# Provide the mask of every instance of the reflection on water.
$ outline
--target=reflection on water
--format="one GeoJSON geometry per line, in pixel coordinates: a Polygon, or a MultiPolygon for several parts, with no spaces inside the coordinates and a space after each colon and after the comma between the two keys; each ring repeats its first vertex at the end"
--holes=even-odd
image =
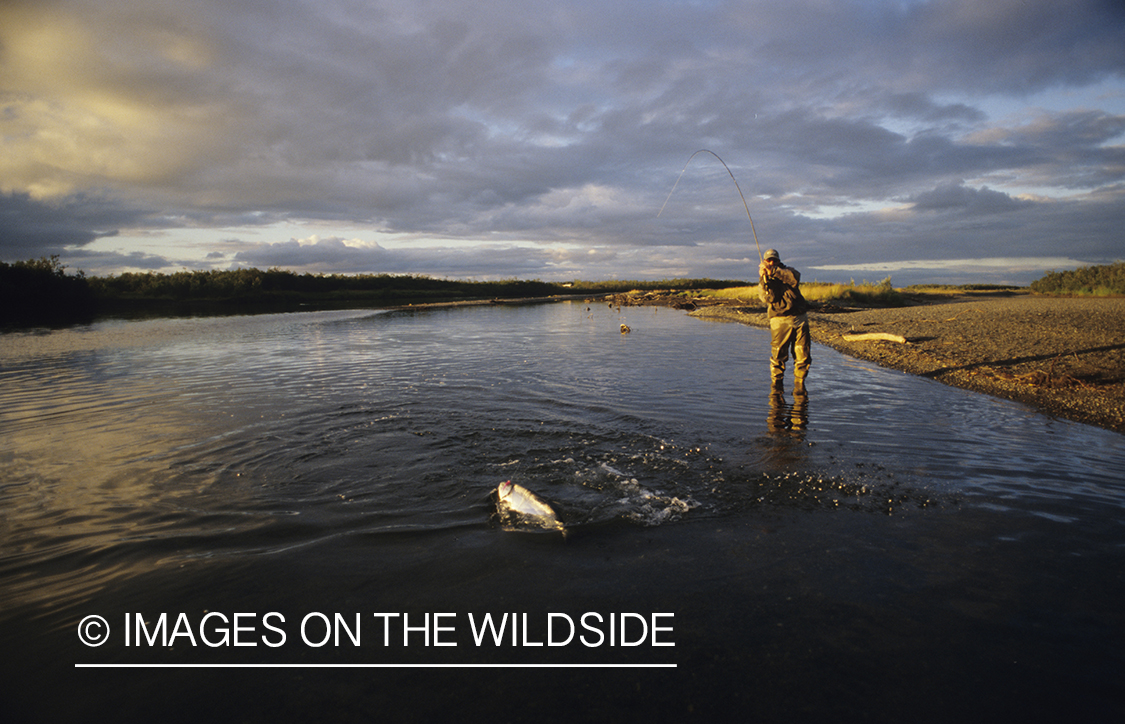
{"type": "Polygon", "coordinates": [[[803,439],[808,425],[808,392],[805,385],[798,385],[793,389],[791,403],[787,401],[783,385],[775,384],[769,387],[769,414],[767,422],[767,427],[770,432],[783,435],[790,434],[796,439],[803,439]]]}
{"type": "Polygon", "coordinates": [[[805,442],[808,425],[808,392],[805,385],[796,386],[788,398],[783,384],[775,383],[766,387],[768,394],[768,415],[766,421],[766,428],[769,433],[769,443],[762,461],[764,473],[772,473],[799,470],[806,466],[808,451],[805,442]]]}
{"type": "MultiPolygon", "coordinates": [[[[251,610],[432,606],[431,610],[553,610],[573,606],[675,611],[684,637],[673,653],[728,693],[754,679],[775,692],[800,690],[799,682],[837,680],[843,664],[907,685],[902,672],[920,659],[989,682],[996,661],[977,657],[972,640],[987,630],[998,652],[1037,661],[1039,682],[1063,662],[1098,686],[1120,670],[1120,581],[1101,575],[1125,553],[1125,449],[1120,435],[1040,416],[1022,406],[967,393],[822,351],[805,390],[768,387],[769,332],[739,325],[701,322],[673,310],[558,304],[99,323],[70,329],[0,335],[1,640],[46,668],[84,656],[131,657],[125,649],[75,650],[75,618],[93,611],[206,610],[227,602],[251,610]],[[494,519],[488,493],[511,478],[552,503],[568,527],[567,540],[506,533],[494,519]],[[938,656],[937,626],[960,642],[938,656]],[[1092,650],[1090,666],[1074,669],[1079,644],[1092,650]],[[1084,593],[1082,611],[1070,607],[1076,587],[1084,593]],[[812,661],[799,651],[824,651],[812,661]]],[[[680,677],[637,705],[652,720],[683,709],[670,692],[690,689],[680,677]]],[[[132,690],[128,706],[159,713],[159,703],[132,690]]],[[[855,704],[852,691],[840,690],[818,712],[855,704]]],[[[936,692],[952,682],[929,671],[936,692]]]]}

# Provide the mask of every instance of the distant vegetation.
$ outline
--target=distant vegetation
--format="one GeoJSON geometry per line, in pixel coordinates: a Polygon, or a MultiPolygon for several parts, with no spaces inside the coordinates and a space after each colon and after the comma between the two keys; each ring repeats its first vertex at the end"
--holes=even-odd
{"type": "Polygon", "coordinates": [[[94,295],[85,276],[80,272],[76,275],[67,275],[57,255],[33,260],[10,263],[0,262],[0,324],[22,323],[47,324],[79,320],[85,317],[92,317],[95,309],[94,295]]]}
{"type": "Polygon", "coordinates": [[[103,278],[90,278],[90,285],[99,300],[119,304],[135,301],[215,302],[235,305],[273,302],[319,304],[341,303],[385,306],[429,302],[527,298],[565,294],[605,294],[640,288],[701,288],[722,283],[711,280],[668,280],[649,282],[615,280],[596,282],[545,282],[537,280],[466,281],[437,279],[425,276],[377,274],[344,275],[300,274],[275,268],[265,271],[250,268],[228,271],[187,271],[170,274],[129,273],[103,278]]]}
{"type": "Polygon", "coordinates": [[[111,307],[121,307],[140,302],[199,303],[238,306],[262,304],[290,305],[311,304],[333,305],[339,303],[380,306],[425,302],[488,298],[506,298],[558,294],[559,286],[553,283],[514,280],[487,282],[444,280],[412,275],[343,275],[301,274],[275,268],[264,271],[248,268],[228,271],[186,271],[169,274],[129,273],[102,278],[90,278],[90,285],[98,300],[111,307]]]}
{"type": "Polygon", "coordinates": [[[1090,266],[1063,272],[1049,272],[1043,277],[1031,283],[1030,287],[1033,292],[1041,294],[1105,296],[1125,295],[1125,262],[1118,262],[1108,265],[1090,266]]]}

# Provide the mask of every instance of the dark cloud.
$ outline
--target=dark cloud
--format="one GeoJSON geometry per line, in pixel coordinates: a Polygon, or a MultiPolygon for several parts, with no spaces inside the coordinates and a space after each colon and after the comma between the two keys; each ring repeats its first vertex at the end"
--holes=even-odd
{"type": "Polygon", "coordinates": [[[138,252],[121,253],[117,252],[99,252],[82,249],[69,249],[65,254],[67,265],[75,270],[80,270],[90,276],[108,276],[118,274],[123,269],[158,272],[172,268],[177,270],[197,266],[179,263],[164,256],[138,252]]]}
{"type": "Polygon", "coordinates": [[[277,266],[321,270],[370,269],[382,271],[393,271],[381,268],[387,256],[385,249],[374,244],[369,248],[359,248],[345,244],[343,239],[329,238],[302,245],[295,239],[280,243],[246,245],[234,254],[232,261],[252,266],[277,266]]]}
{"type": "Polygon", "coordinates": [[[137,215],[123,209],[116,203],[79,195],[51,202],[34,201],[27,193],[0,194],[0,254],[5,259],[19,260],[64,253],[68,248],[84,246],[99,238],[116,235],[118,228],[136,221],[137,215]]]}
{"type": "Polygon", "coordinates": [[[986,188],[976,189],[968,188],[959,184],[949,184],[917,195],[912,198],[914,211],[942,211],[959,210],[972,215],[1000,213],[1034,205],[1030,202],[1014,200],[1010,195],[986,188]]]}
{"type": "Polygon", "coordinates": [[[894,116],[904,118],[911,118],[930,123],[949,123],[972,124],[984,121],[988,117],[980,109],[961,103],[939,104],[922,92],[891,92],[881,99],[877,96],[871,100],[875,108],[881,107],[894,116]]]}
{"type": "Polygon", "coordinates": [[[917,42],[911,56],[910,70],[926,74],[935,88],[940,74],[955,80],[957,88],[996,93],[1026,93],[1061,85],[1082,85],[1110,75],[1118,75],[1125,64],[1125,9],[1115,0],[1095,0],[1087,2],[1025,2],[1021,0],[995,0],[985,3],[960,0],[936,0],[912,5],[906,14],[911,31],[906,38],[917,42]],[[920,65],[933,63],[926,69],[920,65]]]}

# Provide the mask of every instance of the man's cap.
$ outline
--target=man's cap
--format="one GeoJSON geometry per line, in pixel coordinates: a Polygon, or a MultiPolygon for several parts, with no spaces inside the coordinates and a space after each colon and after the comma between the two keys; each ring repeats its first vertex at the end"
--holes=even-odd
{"type": "Polygon", "coordinates": [[[774,259],[780,261],[780,257],[778,251],[774,249],[767,249],[763,256],[764,260],[774,259]]]}

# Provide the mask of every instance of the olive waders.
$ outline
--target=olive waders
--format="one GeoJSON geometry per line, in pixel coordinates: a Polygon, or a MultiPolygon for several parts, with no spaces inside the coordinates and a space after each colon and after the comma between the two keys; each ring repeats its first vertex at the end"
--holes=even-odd
{"type": "Polygon", "coordinates": [[[769,319],[771,335],[771,348],[770,371],[773,384],[779,384],[783,379],[785,367],[791,351],[794,361],[794,379],[796,384],[802,385],[808,372],[811,362],[811,342],[807,314],[775,316],[769,319]]]}

